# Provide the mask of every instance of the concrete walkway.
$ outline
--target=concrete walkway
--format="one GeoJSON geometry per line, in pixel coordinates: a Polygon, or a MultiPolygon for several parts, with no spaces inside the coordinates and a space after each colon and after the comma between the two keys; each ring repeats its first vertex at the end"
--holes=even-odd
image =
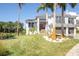
{"type": "Polygon", "coordinates": [[[79,56],[79,44],[78,44],[74,46],[66,55],[67,56],[79,56]]]}

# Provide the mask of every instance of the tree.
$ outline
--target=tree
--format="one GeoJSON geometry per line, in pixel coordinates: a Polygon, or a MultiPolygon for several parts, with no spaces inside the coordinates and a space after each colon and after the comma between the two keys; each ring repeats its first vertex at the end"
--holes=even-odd
{"type": "Polygon", "coordinates": [[[5,30],[3,28],[4,22],[0,22],[0,32],[3,32],[5,30]]]}
{"type": "Polygon", "coordinates": [[[43,4],[41,4],[41,6],[37,9],[37,11],[43,10],[42,9],[45,10],[46,9],[46,13],[47,13],[47,8],[49,8],[53,12],[54,11],[54,20],[52,22],[53,22],[53,25],[52,26],[53,26],[53,29],[50,35],[50,36],[52,39],[56,39],[55,19],[56,20],[56,14],[55,11],[56,11],[56,3],[53,4],[53,3],[43,3],[43,4]],[[54,21],[54,22],[53,22],[54,21]]]}
{"type": "MultiPolygon", "coordinates": [[[[0,22],[0,32],[9,33],[15,33],[17,28],[16,24],[17,26],[17,23],[15,22],[10,22],[12,21],[8,22],[0,22]]],[[[19,30],[19,31],[23,31],[23,23],[19,23],[19,28],[18,26],[19,30]]]]}
{"type": "MultiPolygon", "coordinates": [[[[64,35],[64,25],[63,27],[64,23],[64,12],[66,9],[66,7],[67,3],[58,3],[58,7],[59,5],[62,10],[61,14],[62,20],[61,32],[63,32],[61,34],[63,35],[61,35],[63,39],[64,35]]],[[[76,5],[76,3],[69,3],[73,9],[76,5]]]]}
{"type": "Polygon", "coordinates": [[[51,6],[52,13],[53,11],[53,18],[52,23],[53,21],[53,27],[52,31],[51,36],[52,39],[56,39],[56,8],[57,4],[55,2],[52,8],[52,5],[51,6]],[[53,8],[54,6],[54,13],[53,10],[52,10],[53,8]]]}
{"type": "MultiPolygon", "coordinates": [[[[41,3],[39,7],[37,9],[37,14],[40,10],[44,10],[45,11],[46,21],[46,25],[47,25],[48,13],[47,3],[41,3]]],[[[48,35],[48,34],[46,30],[46,35],[48,35]]]]}
{"type": "Polygon", "coordinates": [[[18,11],[19,11],[18,14],[17,25],[17,34],[19,37],[19,23],[21,12],[23,4],[24,3],[18,3],[18,8],[19,6],[18,11]]]}
{"type": "Polygon", "coordinates": [[[61,36],[63,39],[64,35],[64,12],[66,9],[66,3],[58,3],[58,7],[59,5],[62,10],[61,13],[61,22],[62,20],[61,25],[61,36]]]}
{"type": "Polygon", "coordinates": [[[78,3],[69,3],[72,8],[74,8],[77,4],[78,3]]]}
{"type": "MultiPolygon", "coordinates": [[[[64,37],[64,25],[63,27],[64,23],[64,12],[66,9],[66,7],[67,3],[53,3],[55,4],[51,3],[46,3],[42,5],[41,5],[39,9],[38,10],[38,11],[42,9],[45,10],[45,8],[49,8],[53,13],[54,10],[54,20],[57,20],[55,19],[56,17],[56,13],[55,13],[57,5],[58,7],[59,5],[62,10],[61,15],[62,19],[60,20],[62,20],[61,25],[62,23],[61,29],[61,33],[62,31],[61,36],[64,37]]],[[[51,35],[52,39],[54,36],[54,39],[56,39],[56,35],[55,26],[55,21],[53,24],[53,33],[51,35]]],[[[73,9],[76,5],[76,3],[69,3],[73,9]]]]}

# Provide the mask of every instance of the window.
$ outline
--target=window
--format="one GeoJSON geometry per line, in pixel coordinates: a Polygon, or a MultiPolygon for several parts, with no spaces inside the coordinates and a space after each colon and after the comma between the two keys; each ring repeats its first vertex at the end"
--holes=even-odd
{"type": "MultiPolygon", "coordinates": [[[[56,19],[56,23],[62,23],[62,19],[61,16],[57,16],[56,19]]],[[[63,19],[64,20],[63,23],[65,23],[65,20],[63,19]]]]}
{"type": "Polygon", "coordinates": [[[79,26],[79,20],[76,20],[76,24],[78,24],[79,26]]]}
{"type": "Polygon", "coordinates": [[[74,18],[69,18],[68,21],[69,24],[74,24],[74,18]]]}
{"type": "MultiPolygon", "coordinates": [[[[56,33],[59,34],[63,33],[62,32],[62,28],[61,27],[57,27],[56,29],[56,33]]],[[[66,28],[64,26],[64,35],[66,32],[66,28]]]]}
{"type": "Polygon", "coordinates": [[[29,27],[31,27],[31,23],[29,21],[29,27]]]}
{"type": "Polygon", "coordinates": [[[56,19],[56,23],[61,23],[61,16],[57,16],[56,19]]]}
{"type": "Polygon", "coordinates": [[[74,28],[69,28],[68,33],[70,34],[74,33],[74,28]]]}
{"type": "Polygon", "coordinates": [[[56,33],[59,34],[61,34],[61,27],[57,27],[56,29],[56,33]]]}
{"type": "Polygon", "coordinates": [[[34,25],[34,23],[30,22],[29,23],[29,27],[33,27],[34,25]]]}

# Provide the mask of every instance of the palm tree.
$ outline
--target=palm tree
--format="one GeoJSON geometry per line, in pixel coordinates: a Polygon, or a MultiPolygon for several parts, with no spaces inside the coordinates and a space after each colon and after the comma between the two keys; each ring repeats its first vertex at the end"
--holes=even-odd
{"type": "Polygon", "coordinates": [[[61,25],[61,36],[63,39],[64,35],[64,25],[63,27],[64,23],[64,12],[66,9],[66,3],[58,3],[58,7],[59,5],[62,10],[61,13],[61,22],[62,20],[61,25]]]}
{"type": "MultiPolygon", "coordinates": [[[[62,24],[61,28],[62,26],[61,30],[62,34],[61,35],[62,39],[64,36],[64,25],[63,27],[64,23],[64,12],[66,9],[66,7],[67,3],[58,3],[58,7],[59,5],[62,10],[61,14],[62,20],[62,24]]],[[[76,5],[76,3],[69,3],[73,9],[76,5]]]]}
{"type": "Polygon", "coordinates": [[[54,39],[56,39],[56,8],[57,4],[55,2],[52,7],[52,4],[51,7],[52,9],[54,6],[54,10],[52,10],[53,14],[53,19],[54,17],[53,24],[53,29],[51,34],[51,38],[54,39]],[[53,13],[53,11],[54,11],[54,12],[53,13]]]}
{"type": "Polygon", "coordinates": [[[19,37],[19,23],[21,12],[23,4],[24,3],[18,3],[18,8],[19,6],[18,11],[19,11],[18,14],[17,25],[17,34],[19,37]]]}
{"type": "MultiPolygon", "coordinates": [[[[50,36],[52,39],[56,39],[56,34],[55,25],[56,15],[55,17],[56,13],[55,10],[56,12],[56,3],[52,4],[54,3],[43,3],[45,4],[41,4],[41,6],[36,10],[38,11],[43,10],[41,9],[46,10],[46,15],[47,13],[47,8],[48,8],[53,12],[54,10],[54,20],[52,21],[53,23],[53,28],[51,29],[53,29],[50,35],[50,36]],[[53,7],[54,7],[54,8],[53,9],[53,7]]],[[[47,17],[46,20],[48,19],[47,17]]]]}
{"type": "Polygon", "coordinates": [[[70,6],[73,8],[78,4],[76,3],[70,3],[70,6]]]}
{"type": "MultiPolygon", "coordinates": [[[[46,26],[47,24],[48,15],[48,11],[47,4],[45,3],[41,3],[39,7],[37,9],[37,14],[40,10],[44,10],[45,11],[46,21],[46,26]]],[[[47,31],[46,34],[47,35],[48,35],[47,31]]]]}
{"type": "MultiPolygon", "coordinates": [[[[39,9],[38,7],[38,11],[42,10],[41,9],[45,10],[45,7],[47,11],[47,8],[50,8],[53,13],[54,10],[54,18],[53,29],[53,33],[51,35],[52,38],[55,39],[56,39],[56,35],[55,26],[55,19],[56,17],[55,16],[56,12],[55,14],[56,6],[56,5],[60,6],[61,10],[62,8],[62,14],[61,12],[62,16],[61,14],[62,19],[62,23],[61,21],[62,25],[61,28],[62,26],[61,31],[61,33],[62,31],[61,36],[64,37],[64,25],[63,27],[64,23],[64,12],[66,9],[66,7],[67,3],[59,3],[55,4],[54,2],[54,4],[50,3],[45,3],[41,5],[39,9]],[[54,7],[54,8],[53,9],[53,7],[54,7]]],[[[76,5],[76,3],[70,3],[70,4],[73,9],[76,5]]]]}

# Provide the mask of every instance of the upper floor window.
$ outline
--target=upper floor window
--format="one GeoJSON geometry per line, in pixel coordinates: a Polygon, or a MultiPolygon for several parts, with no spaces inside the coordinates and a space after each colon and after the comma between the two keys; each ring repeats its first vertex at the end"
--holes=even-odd
{"type": "Polygon", "coordinates": [[[74,18],[69,18],[68,21],[69,24],[74,24],[74,18]]]}
{"type": "Polygon", "coordinates": [[[57,16],[56,19],[56,23],[61,23],[61,16],[57,16]]]}
{"type": "Polygon", "coordinates": [[[30,22],[29,23],[29,27],[33,27],[34,25],[34,23],[30,22]]]}
{"type": "Polygon", "coordinates": [[[79,26],[79,20],[76,20],[76,24],[78,24],[79,26]]]}
{"type": "MultiPolygon", "coordinates": [[[[62,17],[61,16],[57,16],[56,19],[56,23],[62,23],[62,17]]],[[[63,18],[63,23],[65,23],[65,20],[63,18]]]]}

